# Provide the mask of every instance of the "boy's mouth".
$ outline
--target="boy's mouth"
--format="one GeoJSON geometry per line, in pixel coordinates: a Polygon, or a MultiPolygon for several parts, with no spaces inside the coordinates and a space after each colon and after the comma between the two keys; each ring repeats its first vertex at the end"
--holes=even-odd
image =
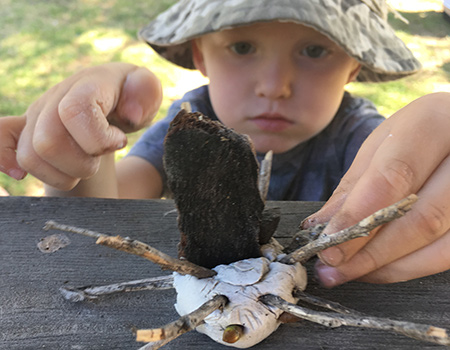
{"type": "Polygon", "coordinates": [[[294,123],[281,115],[277,114],[262,114],[257,116],[250,118],[250,121],[254,123],[258,128],[264,131],[277,132],[281,132],[289,127],[294,124],[294,123]]]}

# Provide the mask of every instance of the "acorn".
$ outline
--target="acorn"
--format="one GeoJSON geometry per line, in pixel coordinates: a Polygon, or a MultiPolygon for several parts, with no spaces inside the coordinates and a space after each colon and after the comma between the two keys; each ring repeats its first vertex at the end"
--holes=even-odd
{"type": "Polygon", "coordinates": [[[229,325],[224,329],[222,340],[227,343],[231,344],[237,342],[242,336],[244,332],[244,327],[241,325],[229,325]]]}

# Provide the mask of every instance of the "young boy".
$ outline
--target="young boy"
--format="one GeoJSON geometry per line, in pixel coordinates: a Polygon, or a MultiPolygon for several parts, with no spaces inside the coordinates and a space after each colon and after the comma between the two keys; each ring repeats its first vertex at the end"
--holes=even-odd
{"type": "Polygon", "coordinates": [[[113,151],[124,146],[126,137],[115,125],[126,131],[144,126],[158,108],[162,96],[158,80],[147,70],[123,64],[111,64],[82,71],[50,90],[29,108],[24,118],[2,118],[0,126],[0,169],[19,179],[28,171],[46,183],[48,194],[144,198],[161,197],[165,186],[165,177],[162,165],[163,141],[170,121],[179,110],[182,102],[190,101],[191,107],[251,137],[259,157],[271,149],[275,152],[269,199],[288,200],[327,200],[334,193],[323,209],[304,222],[305,226],[330,221],[327,232],[331,233],[353,224],[374,211],[390,204],[413,192],[421,197],[412,214],[382,228],[369,238],[356,240],[324,252],[317,268],[318,276],[324,285],[331,287],[359,277],[372,282],[393,282],[447,270],[450,265],[446,250],[450,245],[449,224],[450,210],[444,195],[450,188],[448,177],[450,143],[447,134],[450,123],[448,94],[430,95],[415,102],[385,121],[370,102],[350,96],[343,90],[346,84],[356,79],[360,81],[386,81],[415,73],[421,66],[386,22],[386,5],[384,1],[316,0],[286,0],[268,1],[238,0],[184,0],[173,6],[140,32],[140,36],[164,57],[184,67],[197,68],[211,80],[209,85],[190,92],[172,105],[166,118],[150,128],[115,169],[113,151]],[[359,147],[370,136],[354,159],[359,147]]]}

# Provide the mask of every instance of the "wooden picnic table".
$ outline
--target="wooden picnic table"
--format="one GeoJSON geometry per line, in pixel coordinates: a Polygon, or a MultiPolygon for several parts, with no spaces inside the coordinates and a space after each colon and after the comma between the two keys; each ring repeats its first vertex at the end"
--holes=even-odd
{"type": "MultiPolygon", "coordinates": [[[[59,232],[42,230],[44,223],[49,219],[109,234],[126,236],[143,241],[176,258],[179,237],[173,200],[125,200],[70,198],[4,197],[0,200],[0,349],[62,349],[137,349],[143,345],[135,342],[133,330],[162,326],[178,318],[173,306],[175,299],[175,290],[133,292],[112,295],[93,301],[74,303],[64,300],[58,289],[63,286],[102,285],[170,274],[142,258],[94,244],[92,238],[65,233],[71,244],[52,253],[44,253],[36,247],[43,238],[59,232]]],[[[450,325],[450,272],[408,282],[386,285],[373,285],[353,282],[331,290],[325,289],[318,285],[311,273],[308,293],[338,302],[348,307],[371,315],[431,324],[449,329],[450,325]]],[[[251,349],[315,349],[435,349],[444,347],[415,340],[391,333],[350,327],[330,329],[305,321],[295,324],[282,325],[275,333],[251,349]]],[[[301,220],[318,209],[324,203],[288,202],[269,202],[268,206],[281,207],[282,219],[276,235],[283,243],[295,232],[301,220]]],[[[198,332],[189,332],[165,346],[164,349],[227,349],[198,332]]],[[[312,262],[307,265],[312,272],[312,262]]]]}

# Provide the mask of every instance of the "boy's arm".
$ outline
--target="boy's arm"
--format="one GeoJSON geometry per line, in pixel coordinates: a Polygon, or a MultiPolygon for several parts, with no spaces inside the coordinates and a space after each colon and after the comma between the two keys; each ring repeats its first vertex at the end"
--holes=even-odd
{"type": "Polygon", "coordinates": [[[75,187],[68,191],[63,191],[49,185],[44,184],[46,196],[71,197],[91,197],[114,198],[118,198],[118,186],[115,168],[114,152],[100,157],[99,167],[95,175],[88,179],[80,180],[75,187]]]}
{"type": "Polygon", "coordinates": [[[163,191],[163,184],[161,176],[154,166],[142,158],[131,156],[124,158],[115,164],[114,153],[112,153],[101,157],[100,167],[94,176],[86,180],[81,180],[74,188],[69,191],[62,191],[50,186],[45,185],[46,196],[69,196],[115,198],[142,199],[149,198],[160,198],[163,191]]]}
{"type": "MultiPolygon", "coordinates": [[[[103,162],[102,166],[110,171],[100,171],[101,157],[121,148],[126,144],[125,132],[137,130],[148,124],[158,109],[162,98],[161,86],[158,79],[146,69],[123,63],[112,63],[101,66],[85,69],[47,91],[43,96],[29,107],[24,117],[0,118],[0,170],[18,179],[22,178],[28,172],[44,182],[49,186],[62,191],[74,190],[73,195],[89,195],[96,192],[95,187],[88,184],[96,182],[100,184],[102,178],[111,177],[111,182],[114,177],[112,166],[103,162]],[[74,188],[83,179],[88,179],[85,187],[74,188]]],[[[55,194],[63,193],[48,189],[55,194]]]]}
{"type": "Polygon", "coordinates": [[[158,170],[150,163],[148,161],[136,156],[127,156],[119,161],[116,166],[119,194],[118,192],[119,198],[131,198],[135,199],[156,198],[161,198],[163,191],[163,183],[162,178],[158,170]]]}
{"type": "Polygon", "coordinates": [[[381,228],[366,238],[361,238],[324,251],[320,257],[327,265],[320,261],[316,267],[319,278],[325,286],[332,287],[354,279],[377,283],[388,283],[412,279],[444,271],[450,268],[450,207],[448,197],[450,193],[450,117],[450,93],[436,93],[420,98],[396,113],[384,122],[373,132],[362,146],[354,162],[333,195],[323,209],[305,221],[304,227],[331,220],[325,232],[330,234],[355,223],[376,210],[389,205],[412,193],[419,194],[419,199],[412,211],[402,218],[381,228]]]}

